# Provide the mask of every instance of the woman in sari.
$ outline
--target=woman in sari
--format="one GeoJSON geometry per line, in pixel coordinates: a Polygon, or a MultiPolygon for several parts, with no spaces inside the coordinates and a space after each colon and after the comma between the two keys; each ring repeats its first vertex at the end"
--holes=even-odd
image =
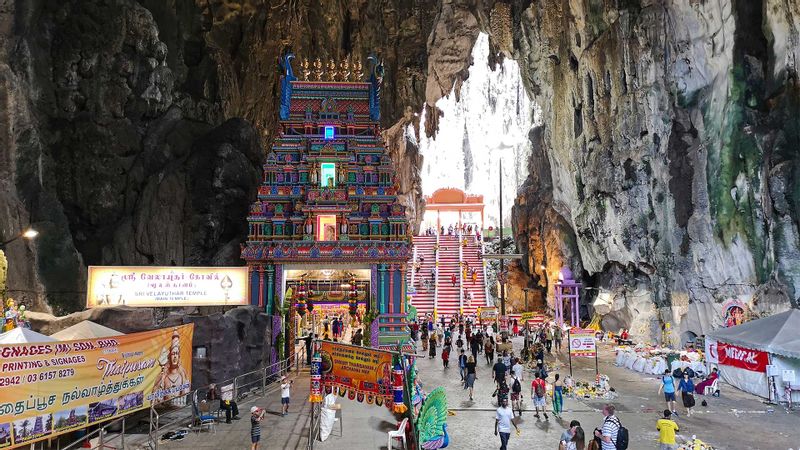
{"type": "Polygon", "coordinates": [[[717,368],[714,368],[705,380],[695,385],[695,392],[700,395],[704,395],[706,387],[711,385],[714,381],[718,379],[719,375],[717,368]]]}

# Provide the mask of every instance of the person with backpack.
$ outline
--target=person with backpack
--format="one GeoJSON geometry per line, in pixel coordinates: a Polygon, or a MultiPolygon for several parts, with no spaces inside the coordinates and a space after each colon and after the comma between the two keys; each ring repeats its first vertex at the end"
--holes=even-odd
{"type": "Polygon", "coordinates": [[[601,450],[627,450],[628,446],[628,430],[622,426],[621,422],[615,415],[615,406],[612,404],[606,404],[602,411],[605,417],[602,426],[594,431],[595,440],[599,440],[601,450]]]}
{"type": "Polygon", "coordinates": [[[512,379],[512,382],[510,394],[512,410],[516,409],[518,411],[518,415],[521,416],[522,412],[521,396],[522,386],[520,381],[517,377],[513,372],[511,375],[512,379]]]}
{"type": "Polygon", "coordinates": [[[539,373],[536,373],[535,378],[531,384],[531,396],[535,410],[535,417],[539,420],[539,410],[541,409],[546,420],[550,420],[546,412],[546,384],[545,380],[541,378],[539,373]]]}
{"type": "Polygon", "coordinates": [[[676,389],[674,379],[668,368],[666,369],[663,375],[661,380],[661,384],[659,388],[659,393],[664,392],[664,396],[667,407],[670,411],[677,416],[676,408],[675,407],[676,399],[675,395],[676,389]]]}
{"type": "Polygon", "coordinates": [[[493,373],[493,378],[498,386],[501,382],[505,382],[506,372],[507,374],[507,368],[503,362],[501,357],[498,357],[496,364],[492,367],[493,373]]]}

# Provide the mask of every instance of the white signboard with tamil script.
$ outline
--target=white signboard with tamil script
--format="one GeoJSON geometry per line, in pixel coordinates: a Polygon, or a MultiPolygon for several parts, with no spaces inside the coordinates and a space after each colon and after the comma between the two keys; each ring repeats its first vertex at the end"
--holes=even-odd
{"type": "Polygon", "coordinates": [[[87,308],[123,305],[137,307],[170,307],[183,306],[248,305],[248,267],[153,267],[131,266],[90,266],[88,269],[87,308]]]}

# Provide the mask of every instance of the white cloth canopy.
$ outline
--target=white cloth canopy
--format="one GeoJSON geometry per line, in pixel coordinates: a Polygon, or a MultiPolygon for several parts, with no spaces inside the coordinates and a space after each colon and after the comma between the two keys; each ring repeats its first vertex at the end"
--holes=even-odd
{"type": "Polygon", "coordinates": [[[797,332],[800,328],[800,310],[796,309],[791,310],[728,328],[720,329],[710,332],[707,336],[715,340],[755,350],[759,350],[786,357],[795,358],[800,358],[800,337],[797,332]]]}
{"type": "Polygon", "coordinates": [[[50,337],[62,341],[100,338],[114,336],[118,336],[124,334],[117,331],[88,320],[85,320],[51,335],[50,337]]]}
{"type": "Polygon", "coordinates": [[[22,344],[29,343],[50,342],[54,342],[57,340],[42,334],[38,333],[26,328],[18,327],[5,333],[0,334],[0,344],[22,344]]]}

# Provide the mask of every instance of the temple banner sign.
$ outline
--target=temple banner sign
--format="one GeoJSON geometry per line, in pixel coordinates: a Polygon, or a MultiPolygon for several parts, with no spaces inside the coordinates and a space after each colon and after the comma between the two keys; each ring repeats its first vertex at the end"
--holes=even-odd
{"type": "Polygon", "coordinates": [[[0,448],[28,446],[35,442],[123,416],[132,412],[149,408],[156,403],[170,401],[180,406],[191,389],[191,379],[193,324],[124,335],[102,338],[20,344],[0,344],[0,448]]]}
{"type": "Polygon", "coordinates": [[[87,308],[114,306],[154,307],[197,306],[229,305],[233,306],[249,304],[247,279],[248,273],[246,267],[148,267],[126,266],[89,266],[88,271],[87,284],[87,308]]]}

